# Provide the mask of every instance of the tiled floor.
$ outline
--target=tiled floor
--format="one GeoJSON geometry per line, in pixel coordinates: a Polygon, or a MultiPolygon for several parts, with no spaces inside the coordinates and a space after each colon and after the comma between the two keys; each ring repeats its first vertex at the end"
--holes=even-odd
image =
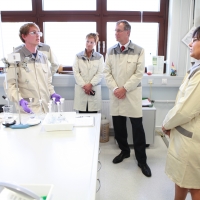
{"type": "MultiPolygon", "coordinates": [[[[100,143],[101,151],[99,158],[102,164],[102,169],[98,172],[98,176],[101,182],[101,187],[99,191],[96,196],[96,200],[174,200],[174,184],[166,175],[164,171],[165,169],[165,163],[167,148],[161,137],[157,135],[155,138],[155,143],[146,150],[148,160],[147,162],[151,169],[152,173],[152,177],[150,178],[145,177],[138,166],[135,158],[133,148],[131,151],[131,157],[126,159],[121,163],[117,164],[113,164],[112,161],[113,158],[120,153],[120,151],[114,140],[113,136],[110,137],[110,141],[106,143],[100,143]]],[[[186,200],[191,200],[190,194],[188,194],[186,200]]]]}

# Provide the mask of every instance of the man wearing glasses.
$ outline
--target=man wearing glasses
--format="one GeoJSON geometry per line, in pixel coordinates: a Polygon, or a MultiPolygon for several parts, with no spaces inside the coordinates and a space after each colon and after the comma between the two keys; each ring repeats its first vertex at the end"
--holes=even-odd
{"type": "Polygon", "coordinates": [[[152,172],[146,162],[147,158],[145,148],[146,146],[145,135],[142,122],[142,93],[141,80],[143,76],[144,70],[144,49],[137,45],[131,42],[129,38],[130,37],[131,27],[128,21],[124,20],[121,20],[116,23],[115,34],[116,39],[119,43],[108,49],[106,57],[104,73],[107,86],[110,90],[110,111],[112,116],[115,135],[115,138],[121,150],[121,153],[113,159],[113,163],[116,164],[122,162],[126,158],[130,157],[130,149],[127,140],[127,136],[126,117],[129,117],[132,125],[133,139],[135,154],[138,164],[142,171],[145,176],[150,177],[152,172]]]}
{"type": "Polygon", "coordinates": [[[21,61],[18,63],[17,67],[19,94],[19,102],[18,102],[16,85],[15,76],[15,68],[13,64],[10,65],[7,72],[7,94],[10,100],[21,106],[21,110],[27,113],[31,113],[32,112],[36,113],[40,112],[40,103],[42,108],[41,108],[43,112],[48,112],[48,108],[47,104],[50,99],[54,97],[56,102],[60,101],[61,96],[55,93],[54,88],[52,84],[52,77],[48,63],[47,57],[41,52],[37,50],[37,46],[39,45],[40,41],[40,37],[42,37],[42,33],[39,28],[35,23],[27,23],[20,27],[19,34],[20,38],[24,44],[24,46],[14,52],[19,53],[21,61]],[[32,101],[31,110],[28,106],[28,102],[31,97],[32,101]]]}

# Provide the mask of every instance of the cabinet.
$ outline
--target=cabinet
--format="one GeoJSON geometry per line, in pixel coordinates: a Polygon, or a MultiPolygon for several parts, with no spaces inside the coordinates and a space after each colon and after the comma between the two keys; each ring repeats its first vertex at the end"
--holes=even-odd
{"type": "MultiPolygon", "coordinates": [[[[146,139],[146,144],[153,144],[154,142],[155,130],[156,112],[156,108],[154,107],[144,107],[142,108],[143,116],[143,125],[145,133],[146,139]]],[[[132,128],[131,123],[129,117],[127,120],[127,125],[128,139],[128,143],[129,145],[133,145],[132,132],[132,128]]]]}

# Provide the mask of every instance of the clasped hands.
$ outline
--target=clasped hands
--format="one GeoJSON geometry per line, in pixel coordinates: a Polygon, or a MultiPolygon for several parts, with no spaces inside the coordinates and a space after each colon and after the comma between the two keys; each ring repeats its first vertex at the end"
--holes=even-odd
{"type": "Polygon", "coordinates": [[[85,94],[90,95],[90,92],[94,93],[92,92],[92,88],[94,86],[90,83],[87,84],[82,87],[83,91],[84,89],[85,94]]]}
{"type": "Polygon", "coordinates": [[[126,92],[127,92],[125,88],[123,87],[121,87],[114,90],[114,92],[115,97],[117,97],[119,99],[124,99],[126,96],[126,92]]]}
{"type": "Polygon", "coordinates": [[[172,130],[166,130],[162,125],[162,131],[167,135],[170,137],[170,131],[172,130]]]}

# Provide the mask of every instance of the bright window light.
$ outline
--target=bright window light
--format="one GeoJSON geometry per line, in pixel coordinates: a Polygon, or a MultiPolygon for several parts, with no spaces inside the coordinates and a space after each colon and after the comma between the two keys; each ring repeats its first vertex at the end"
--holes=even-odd
{"type": "Polygon", "coordinates": [[[67,11],[74,10],[92,10],[96,10],[96,1],[94,0],[71,0],[43,0],[43,10],[69,10],[67,11]]]}
{"type": "Polygon", "coordinates": [[[151,11],[158,12],[160,9],[160,0],[123,0],[123,4],[121,0],[107,0],[107,10],[110,11],[151,11]]]}
{"type": "MultiPolygon", "coordinates": [[[[131,27],[131,31],[130,40],[134,43],[144,48],[145,52],[145,59],[146,61],[149,60],[149,56],[157,55],[158,49],[158,23],[137,23],[133,22],[135,23],[130,23],[131,27]]],[[[115,32],[116,22],[108,22],[107,25],[107,49],[119,42],[117,42],[115,36],[115,32]]]]}
{"type": "Polygon", "coordinates": [[[7,58],[7,55],[13,52],[13,48],[15,48],[22,44],[23,43],[19,37],[19,30],[22,25],[26,23],[27,22],[9,22],[7,23],[3,22],[2,25],[2,30],[3,42],[4,50],[0,59],[4,56],[5,57],[7,58]]]}
{"type": "Polygon", "coordinates": [[[32,0],[0,0],[0,11],[31,11],[32,9],[32,0]]]}
{"type": "Polygon", "coordinates": [[[72,66],[75,58],[75,55],[81,51],[85,50],[86,35],[91,32],[96,33],[96,22],[46,22],[44,23],[45,31],[44,29],[45,39],[45,43],[51,46],[52,50],[55,54],[58,59],[59,63],[64,65],[67,66],[72,66]]]}

